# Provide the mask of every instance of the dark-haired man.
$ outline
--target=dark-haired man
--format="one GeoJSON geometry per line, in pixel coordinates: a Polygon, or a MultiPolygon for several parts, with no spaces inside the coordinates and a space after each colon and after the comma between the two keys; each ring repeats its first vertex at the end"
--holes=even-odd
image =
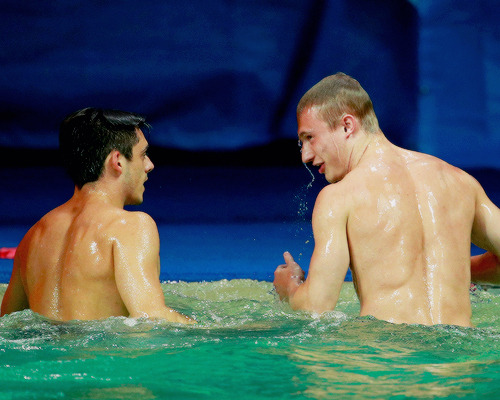
{"type": "Polygon", "coordinates": [[[154,167],[147,154],[148,144],[141,129],[146,125],[143,116],[121,111],[86,108],[70,115],[62,122],[60,130],[60,147],[66,168],[75,185],[74,193],[70,200],[48,213],[28,231],[17,248],[12,275],[1,305],[1,315],[29,308],[51,319],[61,321],[102,319],[115,316],[145,317],[183,323],[195,322],[165,305],[163,292],[159,280],[159,237],[156,225],[150,216],[142,212],[125,211],[123,206],[142,204],[146,176],[154,167]]]}
{"type": "Polygon", "coordinates": [[[479,183],[465,172],[431,156],[403,149],[391,144],[381,131],[369,96],[355,79],[339,72],[319,82],[302,97],[297,108],[298,135],[302,145],[302,161],[317,166],[329,183],[318,195],[312,217],[315,245],[306,281],[303,271],[288,252],[284,254],[285,262],[276,269],[274,284],[280,297],[288,300],[293,308],[320,313],[334,310],[347,269],[351,267],[354,283],[361,305],[360,314],[396,323],[471,325],[471,308],[469,293],[471,278],[485,282],[500,283],[499,259],[500,253],[500,211],[488,198],[479,183]],[[470,260],[470,241],[489,252],[470,260]]]}

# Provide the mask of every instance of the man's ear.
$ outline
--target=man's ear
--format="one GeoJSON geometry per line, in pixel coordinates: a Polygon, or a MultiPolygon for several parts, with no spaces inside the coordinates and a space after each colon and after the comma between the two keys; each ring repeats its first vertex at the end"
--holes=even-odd
{"type": "Polygon", "coordinates": [[[357,118],[350,114],[344,114],[341,120],[341,123],[343,127],[345,133],[345,137],[348,138],[349,137],[358,130],[360,126],[357,118]]]}
{"type": "Polygon", "coordinates": [[[109,170],[115,174],[119,175],[122,173],[123,169],[123,156],[118,150],[115,150],[111,151],[106,160],[106,165],[109,169],[109,170]]]}

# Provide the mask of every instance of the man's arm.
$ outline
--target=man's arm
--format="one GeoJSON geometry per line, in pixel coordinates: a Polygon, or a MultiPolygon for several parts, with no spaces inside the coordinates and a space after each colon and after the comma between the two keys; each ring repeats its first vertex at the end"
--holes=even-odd
{"type": "Polygon", "coordinates": [[[486,253],[479,255],[471,257],[471,281],[479,284],[484,283],[496,284],[500,284],[500,265],[499,258],[491,252],[486,252],[486,253]]]}
{"type": "Polygon", "coordinates": [[[347,225],[347,210],[343,196],[338,196],[335,186],[331,185],[323,189],[318,196],[313,213],[312,223],[315,242],[315,247],[310,263],[307,279],[303,282],[303,273],[299,266],[293,260],[289,253],[284,254],[286,264],[278,266],[275,272],[274,285],[281,299],[288,299],[292,309],[303,310],[320,313],[333,310],[338,300],[340,292],[350,261],[346,229],[347,225]]]}
{"type": "Polygon", "coordinates": [[[168,321],[182,323],[195,323],[195,321],[179,313],[165,305],[164,296],[159,279],[160,270],[159,259],[159,237],[156,225],[150,216],[141,212],[129,213],[127,220],[120,227],[120,233],[113,247],[113,252],[115,268],[115,277],[118,289],[130,316],[134,318],[143,317],[157,319],[164,319],[168,321]]]}
{"type": "Polygon", "coordinates": [[[19,247],[15,255],[13,269],[10,280],[2,301],[1,308],[1,316],[29,308],[29,302],[22,282],[21,275],[20,261],[21,247],[19,247]]]}
{"type": "Polygon", "coordinates": [[[500,284],[500,264],[499,260],[500,254],[500,211],[497,206],[492,203],[478,182],[475,182],[476,186],[476,207],[471,238],[474,244],[488,251],[481,255],[471,257],[471,281],[479,283],[485,283],[500,284]]]}

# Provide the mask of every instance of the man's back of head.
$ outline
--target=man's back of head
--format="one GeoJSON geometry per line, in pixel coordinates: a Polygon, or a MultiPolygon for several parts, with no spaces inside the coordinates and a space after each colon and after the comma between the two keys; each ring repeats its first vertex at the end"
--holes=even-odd
{"type": "Polygon", "coordinates": [[[130,161],[132,157],[132,148],[138,141],[137,130],[147,125],[144,117],[138,114],[122,111],[101,109],[89,107],[75,112],[66,117],[60,126],[59,139],[61,152],[64,165],[69,175],[77,187],[81,189],[84,184],[98,180],[102,173],[105,159],[112,150],[117,150],[130,161]]]}

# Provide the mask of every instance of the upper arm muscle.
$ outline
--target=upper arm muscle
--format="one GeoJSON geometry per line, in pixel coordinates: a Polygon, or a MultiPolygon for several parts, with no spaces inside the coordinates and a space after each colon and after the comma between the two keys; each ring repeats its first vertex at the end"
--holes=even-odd
{"type": "Polygon", "coordinates": [[[133,213],[120,230],[120,234],[116,238],[113,249],[116,282],[121,297],[131,316],[148,316],[160,309],[165,307],[162,289],[159,280],[159,238],[155,222],[148,215],[141,213],[133,213]]]}
{"type": "Polygon", "coordinates": [[[477,182],[476,207],[472,232],[472,242],[478,246],[493,253],[500,257],[500,211],[496,205],[492,203],[478,183],[477,182]]]}
{"type": "Polygon", "coordinates": [[[347,220],[347,210],[344,198],[336,194],[334,187],[326,187],[320,194],[317,199],[313,215],[313,227],[315,242],[315,248],[312,256],[306,281],[302,290],[307,292],[307,298],[308,308],[312,311],[320,312],[333,310],[337,302],[340,292],[350,261],[346,230],[347,220]]]}

